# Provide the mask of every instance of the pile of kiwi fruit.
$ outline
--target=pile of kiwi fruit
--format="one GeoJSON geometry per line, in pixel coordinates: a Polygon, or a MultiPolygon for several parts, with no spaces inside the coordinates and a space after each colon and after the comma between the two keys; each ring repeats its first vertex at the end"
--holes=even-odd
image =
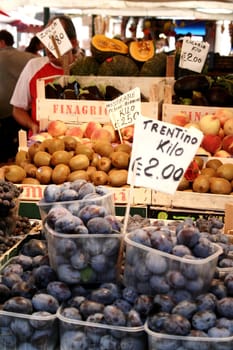
{"type": "Polygon", "coordinates": [[[57,184],[61,184],[67,181],[74,181],[77,179],[85,179],[91,182],[95,185],[108,185],[114,187],[121,187],[127,184],[128,169],[131,153],[131,145],[125,143],[113,145],[108,141],[104,140],[93,141],[92,145],[80,143],[74,136],[66,135],[58,138],[46,139],[42,142],[33,143],[27,150],[20,150],[16,155],[14,164],[7,165],[3,167],[5,179],[14,183],[21,184],[37,184],[46,185],[52,183],[57,184]]]}
{"type": "Polygon", "coordinates": [[[180,191],[188,191],[202,193],[209,193],[225,195],[229,195],[233,194],[233,162],[227,161],[227,158],[224,162],[219,158],[210,158],[204,164],[204,160],[201,157],[197,156],[193,159],[197,162],[199,169],[199,173],[197,177],[192,181],[188,181],[184,176],[181,180],[177,189],[180,191]]]}

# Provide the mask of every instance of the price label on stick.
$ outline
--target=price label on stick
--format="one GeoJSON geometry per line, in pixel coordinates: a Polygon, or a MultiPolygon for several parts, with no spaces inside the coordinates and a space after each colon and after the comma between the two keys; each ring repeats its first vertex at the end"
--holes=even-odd
{"type": "Polygon", "coordinates": [[[202,70],[209,50],[209,44],[206,42],[195,41],[193,40],[189,37],[184,37],[181,52],[179,64],[180,69],[181,68],[188,69],[195,72],[201,73],[202,70]]]}
{"type": "Polygon", "coordinates": [[[140,90],[137,86],[136,88],[129,91],[123,94],[112,101],[106,103],[106,108],[107,110],[115,130],[118,130],[127,126],[134,124],[137,118],[141,113],[141,97],[140,90]]]}
{"type": "Polygon", "coordinates": [[[132,185],[145,187],[170,194],[174,194],[182,177],[196,153],[204,134],[199,130],[195,128],[188,128],[180,127],[176,125],[141,116],[137,118],[134,127],[134,138],[131,157],[128,174],[128,183],[132,185]]]}
{"type": "Polygon", "coordinates": [[[51,25],[47,27],[42,31],[36,34],[37,36],[41,41],[49,50],[57,59],[58,57],[63,55],[67,52],[72,49],[72,45],[59,19],[55,19],[51,24],[51,25]]]}

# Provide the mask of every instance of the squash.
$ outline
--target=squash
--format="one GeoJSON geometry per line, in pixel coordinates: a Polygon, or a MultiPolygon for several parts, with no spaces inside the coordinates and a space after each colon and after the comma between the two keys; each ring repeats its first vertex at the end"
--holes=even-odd
{"type": "Polygon", "coordinates": [[[155,54],[152,58],[144,62],[140,70],[140,76],[166,76],[166,66],[167,56],[166,54],[162,52],[162,53],[155,54]]]}
{"type": "Polygon", "coordinates": [[[150,59],[154,56],[155,52],[154,42],[151,40],[142,40],[138,41],[134,41],[130,42],[129,47],[129,53],[131,57],[135,60],[140,62],[144,62],[150,59]]]}
{"type": "Polygon", "coordinates": [[[79,76],[88,75],[97,75],[97,74],[99,67],[99,62],[97,62],[95,58],[91,56],[86,56],[82,57],[79,57],[72,65],[70,69],[70,74],[73,75],[81,75],[79,76]]]}
{"type": "Polygon", "coordinates": [[[110,58],[107,58],[100,66],[98,71],[98,75],[103,76],[137,76],[139,72],[138,66],[137,65],[134,60],[127,56],[119,55],[117,55],[110,58]]]}
{"type": "Polygon", "coordinates": [[[128,46],[122,41],[118,39],[110,38],[109,38],[102,34],[97,34],[92,37],[91,42],[91,51],[92,55],[97,61],[102,63],[106,58],[111,57],[114,55],[122,54],[123,55],[127,55],[129,51],[128,46]]]}

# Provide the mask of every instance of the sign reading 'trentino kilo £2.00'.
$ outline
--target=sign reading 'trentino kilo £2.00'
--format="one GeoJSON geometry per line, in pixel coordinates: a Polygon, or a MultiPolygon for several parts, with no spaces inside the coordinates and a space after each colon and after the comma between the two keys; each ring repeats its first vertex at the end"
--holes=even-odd
{"type": "Polygon", "coordinates": [[[136,119],[134,127],[134,138],[128,176],[128,183],[132,185],[145,187],[170,194],[174,194],[183,175],[194,157],[203,137],[203,133],[199,130],[195,128],[186,128],[141,116],[136,119]]]}

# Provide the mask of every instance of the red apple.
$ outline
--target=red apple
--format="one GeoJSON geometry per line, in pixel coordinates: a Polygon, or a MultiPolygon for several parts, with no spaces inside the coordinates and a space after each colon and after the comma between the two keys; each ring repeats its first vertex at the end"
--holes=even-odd
{"type": "Polygon", "coordinates": [[[211,153],[212,154],[213,154],[219,150],[221,149],[222,142],[222,138],[218,135],[213,135],[209,134],[211,135],[204,135],[202,141],[201,145],[206,151],[211,153]]]}
{"type": "Polygon", "coordinates": [[[66,135],[77,136],[81,138],[83,137],[84,133],[84,131],[82,127],[78,126],[74,127],[68,128],[65,134],[66,135]]]}
{"type": "Polygon", "coordinates": [[[199,122],[199,124],[201,131],[205,134],[212,135],[216,135],[219,133],[220,127],[220,120],[213,114],[209,114],[202,116],[199,122]]]}
{"type": "Polygon", "coordinates": [[[63,121],[57,120],[53,120],[55,121],[51,121],[48,125],[48,130],[47,130],[50,135],[54,137],[58,137],[64,135],[65,135],[66,132],[68,127],[67,126],[63,121]]]}
{"type": "Polygon", "coordinates": [[[102,128],[102,125],[98,122],[91,121],[87,123],[84,134],[84,137],[89,138],[91,138],[91,135],[94,130],[102,128]]]}
{"type": "Polygon", "coordinates": [[[93,141],[99,140],[103,140],[111,142],[112,136],[110,132],[108,130],[101,127],[102,128],[96,128],[91,134],[90,140],[91,139],[93,141]]]}
{"type": "Polygon", "coordinates": [[[227,135],[223,138],[222,143],[222,149],[227,152],[231,155],[233,155],[233,135],[227,135]]]}

